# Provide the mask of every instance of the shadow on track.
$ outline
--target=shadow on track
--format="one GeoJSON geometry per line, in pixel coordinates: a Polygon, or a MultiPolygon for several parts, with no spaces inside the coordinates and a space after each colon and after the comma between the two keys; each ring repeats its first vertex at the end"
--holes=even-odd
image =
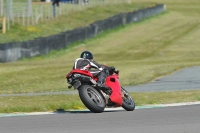
{"type": "MultiPolygon", "coordinates": [[[[71,113],[83,113],[81,114],[90,113],[94,113],[89,110],[73,110],[67,111],[63,109],[58,109],[55,111],[53,112],[58,114],[71,113]]],[[[105,110],[101,113],[108,112],[117,112],[126,111],[124,110],[105,110]]]]}

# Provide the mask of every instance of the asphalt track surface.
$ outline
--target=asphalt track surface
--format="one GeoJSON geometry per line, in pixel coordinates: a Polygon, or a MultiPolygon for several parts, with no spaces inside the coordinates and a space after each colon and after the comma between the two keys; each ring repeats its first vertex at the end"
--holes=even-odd
{"type": "Polygon", "coordinates": [[[70,112],[51,115],[24,116],[16,117],[4,117],[0,118],[0,132],[3,133],[126,133],[124,132],[131,133],[200,133],[200,105],[190,105],[188,106],[166,107],[161,108],[141,109],[137,109],[133,111],[129,112],[121,110],[122,111],[111,111],[100,113],[92,113],[88,111],[82,112],[70,112]]]}
{"type": "Polygon", "coordinates": [[[175,72],[169,75],[162,77],[158,78],[158,79],[146,84],[142,85],[135,86],[131,87],[125,87],[127,91],[132,92],[150,92],[167,91],[176,91],[193,90],[200,90],[200,67],[198,66],[194,66],[196,67],[185,68],[175,72]]]}

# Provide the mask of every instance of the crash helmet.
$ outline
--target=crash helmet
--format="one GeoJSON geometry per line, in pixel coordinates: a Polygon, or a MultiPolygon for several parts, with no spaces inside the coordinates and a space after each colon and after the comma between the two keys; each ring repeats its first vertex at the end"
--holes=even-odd
{"type": "Polygon", "coordinates": [[[89,59],[93,59],[93,54],[92,53],[88,51],[85,51],[81,53],[80,58],[89,59]]]}

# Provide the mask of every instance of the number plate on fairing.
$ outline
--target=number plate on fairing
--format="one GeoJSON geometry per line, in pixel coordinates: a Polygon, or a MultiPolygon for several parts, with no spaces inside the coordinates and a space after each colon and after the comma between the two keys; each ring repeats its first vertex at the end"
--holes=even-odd
{"type": "Polygon", "coordinates": [[[77,89],[81,86],[81,82],[80,81],[76,81],[73,86],[75,88],[73,89],[77,89]]]}

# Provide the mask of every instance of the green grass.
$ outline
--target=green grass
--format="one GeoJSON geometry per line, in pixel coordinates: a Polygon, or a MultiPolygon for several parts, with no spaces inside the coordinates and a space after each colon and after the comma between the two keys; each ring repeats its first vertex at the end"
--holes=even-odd
{"type": "Polygon", "coordinates": [[[72,68],[74,60],[79,57],[80,53],[84,50],[89,50],[93,52],[95,60],[103,64],[112,65],[120,70],[120,80],[123,86],[141,84],[152,80],[157,77],[168,74],[179,69],[196,65],[199,65],[200,49],[198,45],[200,41],[198,37],[200,31],[198,21],[193,21],[198,18],[189,19],[181,14],[173,11],[169,11],[166,13],[136,24],[131,24],[127,26],[112,30],[102,34],[96,38],[87,40],[83,42],[76,43],[74,47],[68,48],[57,52],[55,51],[51,54],[39,57],[29,60],[1,64],[0,73],[0,85],[1,83],[0,93],[9,93],[32,92],[61,91],[67,90],[67,84],[65,78],[65,76],[72,68]]]}
{"type": "MultiPolygon", "coordinates": [[[[36,57],[32,59],[26,59],[14,62],[0,64],[0,93],[11,93],[34,92],[62,91],[66,91],[68,86],[65,79],[66,74],[71,70],[75,59],[79,57],[80,53],[84,50],[88,50],[93,52],[95,60],[100,63],[114,66],[120,70],[120,81],[122,86],[144,84],[160,76],[166,75],[185,67],[196,66],[200,66],[200,22],[200,8],[196,8],[200,3],[200,1],[193,0],[189,1],[185,0],[180,1],[164,0],[150,0],[153,2],[166,3],[167,7],[167,12],[141,22],[120,27],[103,33],[95,38],[80,42],[75,43],[74,45],[59,51],[55,51],[50,54],[44,56],[36,57]]],[[[133,96],[137,105],[157,103],[185,102],[188,101],[200,101],[200,93],[195,91],[192,95],[196,95],[192,98],[189,97],[190,92],[184,92],[180,96],[179,92],[163,93],[163,101],[156,98],[156,95],[162,95],[159,93],[144,94],[148,97],[142,97],[142,92],[140,96],[133,96]],[[168,101],[172,99],[176,100],[168,101]]],[[[48,109],[47,105],[52,102],[47,102],[44,109],[36,109],[39,111],[54,110],[58,108],[68,108],[62,106],[67,106],[66,101],[62,102],[58,100],[58,102],[53,104],[58,105],[53,109],[48,109]]],[[[1,101],[6,100],[2,103],[2,107],[9,100],[5,97],[1,97],[1,101]]],[[[81,20],[78,15],[71,20],[77,20],[77,24],[81,20]]],[[[134,3],[145,3],[146,0],[137,1],[135,0],[134,3]]],[[[29,103],[35,103],[34,99],[26,97],[30,100],[29,103]]],[[[82,106],[79,100],[78,102],[72,101],[77,105],[82,106]]],[[[4,107],[5,110],[15,106],[9,104],[8,108],[4,107]]],[[[56,97],[63,97],[63,100],[69,96],[58,96],[56,97]]],[[[42,108],[43,104],[34,108],[42,108]]],[[[28,107],[27,112],[28,110],[37,111],[28,107]]],[[[92,22],[91,20],[88,20],[85,24],[92,22]]],[[[62,20],[61,18],[59,23],[61,24],[62,20]]],[[[20,107],[19,111],[23,109],[20,107]]],[[[19,100],[23,101],[20,97],[19,100]]],[[[72,108],[73,104],[69,107],[72,108]]],[[[12,110],[18,111],[13,108],[12,110]]],[[[40,99],[40,96],[36,98],[40,99]]],[[[24,106],[28,106],[25,103],[24,106]]],[[[16,97],[14,101],[18,98],[16,97]]]]}
{"type": "MultiPolygon", "coordinates": [[[[46,95],[44,96],[30,96],[10,97],[0,97],[0,104],[1,108],[0,109],[0,113],[4,113],[23,112],[41,112],[52,111],[52,112],[61,110],[65,111],[72,110],[81,110],[86,109],[86,108],[81,101],[78,95],[46,95]]],[[[200,91],[178,91],[176,92],[161,92],[135,93],[131,93],[131,95],[135,101],[136,106],[148,105],[153,104],[155,105],[168,103],[177,103],[190,101],[191,102],[195,102],[200,100],[200,91]]]]}

